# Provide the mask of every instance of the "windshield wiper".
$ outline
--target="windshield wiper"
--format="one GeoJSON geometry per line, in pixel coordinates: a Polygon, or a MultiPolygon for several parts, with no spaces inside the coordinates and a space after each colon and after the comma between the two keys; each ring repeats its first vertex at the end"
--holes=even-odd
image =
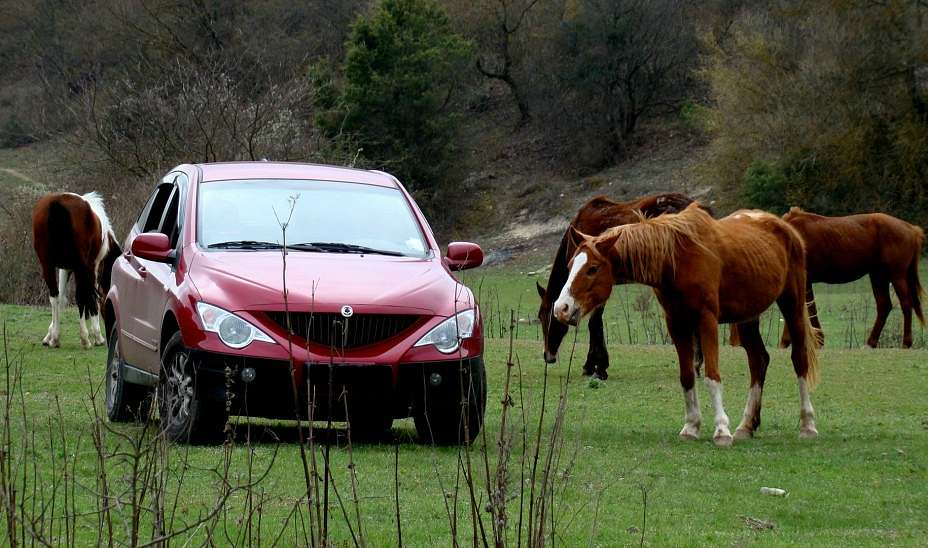
{"type": "Polygon", "coordinates": [[[208,248],[221,249],[261,250],[281,249],[281,245],[277,243],[261,241],[240,240],[238,241],[231,241],[215,243],[208,245],[208,248]]]}
{"type": "Polygon", "coordinates": [[[287,247],[299,250],[315,251],[339,253],[375,254],[393,256],[404,256],[404,254],[396,251],[378,249],[354,244],[350,244],[338,242],[310,242],[308,243],[294,244],[287,247]]]}

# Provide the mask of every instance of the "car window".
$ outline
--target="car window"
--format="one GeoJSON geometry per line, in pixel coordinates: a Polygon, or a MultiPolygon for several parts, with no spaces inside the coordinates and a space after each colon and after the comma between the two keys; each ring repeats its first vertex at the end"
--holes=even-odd
{"type": "Polygon", "coordinates": [[[160,185],[152,199],[145,221],[141,228],[141,232],[147,232],[160,231],[165,211],[168,205],[168,201],[174,191],[174,185],[170,183],[160,185]]]}
{"type": "Polygon", "coordinates": [[[354,183],[307,180],[233,180],[206,182],[199,185],[198,212],[198,242],[205,247],[226,242],[251,241],[278,243],[282,237],[279,219],[289,216],[291,197],[297,197],[287,232],[288,244],[313,243],[329,243],[368,247],[413,257],[426,257],[430,249],[408,199],[399,189],[354,183]]]}
{"type": "Polygon", "coordinates": [[[161,220],[158,231],[168,236],[171,242],[172,247],[176,246],[178,230],[178,210],[180,193],[178,188],[175,185],[169,198],[168,203],[161,220]]]}
{"type": "Polygon", "coordinates": [[[159,190],[157,187],[152,193],[142,209],[135,224],[139,231],[143,231],[143,227],[144,227],[150,211],[155,200],[158,195],[159,190]]]}

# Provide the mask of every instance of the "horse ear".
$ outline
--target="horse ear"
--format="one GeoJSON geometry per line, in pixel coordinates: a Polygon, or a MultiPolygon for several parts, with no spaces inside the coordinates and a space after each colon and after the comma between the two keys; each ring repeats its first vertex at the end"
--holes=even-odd
{"type": "Polygon", "coordinates": [[[590,236],[578,230],[571,224],[569,228],[569,233],[571,241],[575,246],[579,246],[581,244],[585,241],[589,241],[593,239],[593,236],[590,236]]]}
{"type": "Polygon", "coordinates": [[[606,255],[608,251],[614,247],[617,240],[619,236],[617,232],[601,238],[596,240],[595,245],[596,251],[603,255],[606,255]]]}
{"type": "Polygon", "coordinates": [[[545,298],[546,294],[546,289],[542,286],[541,286],[539,282],[536,281],[536,286],[539,296],[543,299],[545,298]]]}

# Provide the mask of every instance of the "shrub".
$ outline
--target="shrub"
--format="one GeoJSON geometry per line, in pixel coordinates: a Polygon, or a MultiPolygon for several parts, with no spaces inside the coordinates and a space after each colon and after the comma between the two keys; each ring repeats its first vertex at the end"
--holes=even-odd
{"type": "Polygon", "coordinates": [[[764,209],[781,214],[788,206],[786,202],[787,180],[782,168],[774,164],[755,160],[748,168],[745,174],[744,187],[744,195],[749,207],[764,209]]]}
{"type": "Polygon", "coordinates": [[[318,92],[339,112],[339,116],[326,115],[316,118],[333,136],[347,133],[355,138],[368,161],[391,170],[413,188],[427,188],[441,180],[451,162],[452,142],[458,119],[451,97],[471,54],[470,44],[454,32],[444,10],[433,0],[383,0],[369,16],[360,18],[355,24],[348,43],[340,96],[337,101],[325,87],[320,88],[319,84],[331,85],[332,75],[324,75],[316,80],[318,92]]]}
{"type": "Polygon", "coordinates": [[[711,90],[710,126],[713,138],[708,166],[711,179],[734,196],[746,196],[758,205],[782,206],[776,188],[785,189],[782,199],[820,213],[837,215],[860,211],[886,211],[919,223],[928,223],[928,194],[924,182],[928,172],[928,158],[924,153],[928,138],[928,96],[922,68],[928,51],[928,42],[911,40],[911,36],[925,35],[924,8],[912,3],[876,3],[825,2],[801,4],[788,9],[776,4],[744,8],[721,33],[705,37],[708,63],[702,73],[711,90]]]}

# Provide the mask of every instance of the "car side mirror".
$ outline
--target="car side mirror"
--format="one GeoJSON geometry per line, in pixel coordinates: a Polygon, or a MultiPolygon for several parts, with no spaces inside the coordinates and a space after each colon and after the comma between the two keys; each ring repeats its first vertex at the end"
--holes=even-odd
{"type": "Polygon", "coordinates": [[[444,259],[450,270],[457,271],[479,267],[483,262],[484,254],[479,245],[468,242],[453,242],[448,245],[447,253],[444,259]]]}
{"type": "Polygon", "coordinates": [[[133,240],[131,246],[131,251],[136,257],[157,262],[170,263],[174,261],[175,257],[175,253],[171,246],[169,238],[164,233],[150,232],[138,234],[133,240]]]}

